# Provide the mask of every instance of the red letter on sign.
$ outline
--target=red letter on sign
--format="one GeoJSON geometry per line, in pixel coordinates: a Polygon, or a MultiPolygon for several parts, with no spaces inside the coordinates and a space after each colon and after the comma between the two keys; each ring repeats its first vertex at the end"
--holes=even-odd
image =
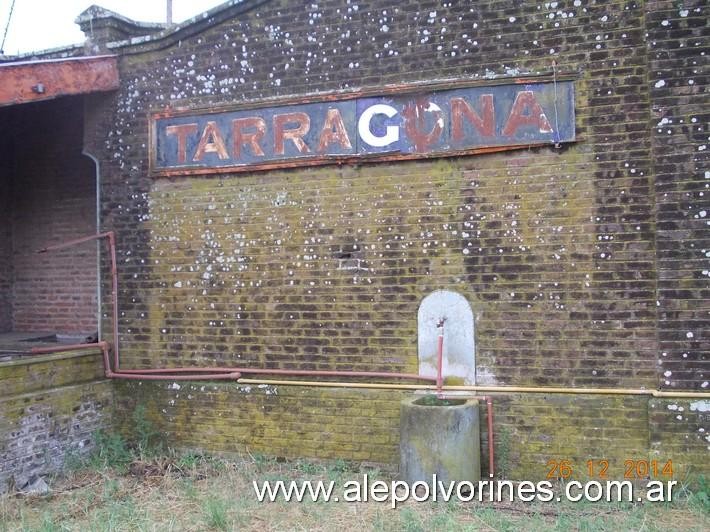
{"type": "Polygon", "coordinates": [[[205,153],[216,153],[221,160],[229,158],[221,132],[214,121],[208,121],[204,129],[194,156],[192,161],[200,161],[203,157],[205,153]]]}
{"type": "Polygon", "coordinates": [[[196,123],[192,123],[188,124],[166,126],[166,135],[175,135],[177,138],[177,163],[186,163],[186,141],[188,135],[196,132],[198,127],[196,123]]]}
{"type": "Polygon", "coordinates": [[[273,116],[274,136],[274,155],[284,155],[285,148],[284,145],[285,140],[291,139],[300,153],[309,153],[310,149],[303,139],[310,129],[310,118],[305,112],[293,112],[295,113],[278,114],[273,116]],[[298,127],[291,129],[283,129],[287,123],[297,123],[298,127]]]}
{"type": "Polygon", "coordinates": [[[451,99],[452,140],[457,141],[461,141],[464,137],[463,119],[466,118],[478,131],[482,136],[495,136],[495,125],[494,102],[492,94],[482,94],[479,99],[482,117],[472,108],[464,98],[457,97],[451,99]]]}
{"type": "Polygon", "coordinates": [[[265,121],[259,117],[248,117],[248,118],[233,119],[233,155],[234,159],[239,159],[241,155],[241,149],[242,145],[249,145],[254,156],[264,156],[264,153],[259,143],[265,134],[266,128],[265,121]],[[244,128],[255,128],[255,131],[249,132],[244,132],[244,128]]]}
{"type": "Polygon", "coordinates": [[[506,136],[510,136],[514,135],[519,127],[527,125],[532,125],[537,127],[540,133],[552,133],[553,130],[541,106],[536,99],[533,91],[521,91],[517,95],[506,123],[503,129],[502,134],[506,136]]]}
{"type": "Polygon", "coordinates": [[[338,109],[331,108],[327,110],[327,115],[321,132],[318,149],[319,152],[325,152],[329,144],[333,142],[337,142],[345,149],[351,149],[352,146],[350,141],[340,113],[338,109]]]}
{"type": "Polygon", "coordinates": [[[431,146],[439,140],[444,128],[444,120],[442,110],[438,105],[423,98],[417,98],[415,102],[408,103],[403,109],[402,114],[405,118],[404,127],[407,134],[414,147],[415,151],[420,152],[424,152],[431,146]],[[425,124],[425,113],[432,113],[434,120],[434,124],[431,130],[427,133],[423,131],[425,124]]]}

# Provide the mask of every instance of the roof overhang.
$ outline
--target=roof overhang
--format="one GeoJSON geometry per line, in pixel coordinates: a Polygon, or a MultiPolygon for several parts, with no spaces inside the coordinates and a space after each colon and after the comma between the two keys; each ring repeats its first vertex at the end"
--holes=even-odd
{"type": "Polygon", "coordinates": [[[0,107],[12,105],[52,99],[62,96],[85,94],[115,90],[120,86],[116,56],[93,56],[67,59],[4,63],[0,65],[0,107]]]}

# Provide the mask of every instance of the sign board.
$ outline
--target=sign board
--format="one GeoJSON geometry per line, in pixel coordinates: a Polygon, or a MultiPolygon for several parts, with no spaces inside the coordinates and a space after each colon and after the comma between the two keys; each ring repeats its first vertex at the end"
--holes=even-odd
{"type": "Polygon", "coordinates": [[[151,172],[160,175],[242,171],[366,160],[390,160],[448,156],[575,141],[574,85],[572,81],[543,82],[533,81],[487,86],[470,86],[418,92],[405,88],[382,95],[332,95],[268,105],[229,109],[170,111],[151,115],[151,172]]]}

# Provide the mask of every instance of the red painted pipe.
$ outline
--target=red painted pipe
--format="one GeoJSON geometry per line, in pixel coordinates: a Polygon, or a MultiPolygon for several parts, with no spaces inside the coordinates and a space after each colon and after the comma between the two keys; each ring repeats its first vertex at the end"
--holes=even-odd
{"type": "Polygon", "coordinates": [[[443,362],[443,330],[438,336],[437,359],[437,374],[436,379],[437,395],[440,399],[443,398],[443,376],[442,372],[443,362]]]}
{"type": "Polygon", "coordinates": [[[147,374],[134,371],[130,373],[114,372],[110,368],[108,349],[108,342],[102,341],[96,343],[84,344],[64,345],[55,347],[39,348],[32,348],[32,353],[37,354],[46,354],[62,352],[73,350],[101,348],[103,357],[105,374],[107,378],[144,380],[221,380],[232,379],[237,380],[242,376],[241,373],[232,370],[227,372],[188,374],[182,371],[178,374],[150,373],[147,374]]]}
{"type": "MultiPolygon", "coordinates": [[[[118,290],[117,271],[116,249],[115,242],[115,235],[113,231],[109,231],[68,241],[38,250],[37,253],[43,253],[62,249],[86,242],[107,238],[109,250],[112,280],[112,314],[114,345],[114,370],[119,371],[119,349],[118,326],[118,307],[117,294],[118,290]]],[[[110,366],[107,366],[107,371],[110,371],[110,366]]]]}
{"type": "Polygon", "coordinates": [[[354,371],[322,370],[305,370],[229,367],[200,367],[184,368],[147,369],[143,370],[137,369],[129,369],[121,370],[121,373],[139,373],[150,374],[190,372],[200,373],[205,372],[236,372],[247,374],[279,375],[296,376],[311,376],[334,377],[344,376],[357,377],[394,378],[416,380],[434,381],[436,377],[422,376],[417,374],[386,372],[354,371]]]}
{"type": "Polygon", "coordinates": [[[44,348],[34,347],[31,349],[31,353],[36,354],[48,354],[67,351],[74,350],[92,349],[97,347],[101,347],[102,341],[97,343],[73,344],[67,345],[63,345],[55,347],[42,347],[44,348]]]}
{"type": "Polygon", "coordinates": [[[492,397],[486,395],[487,411],[488,433],[488,444],[489,466],[489,478],[493,479],[495,466],[494,465],[494,443],[493,420],[493,404],[492,397]]]}
{"type": "Polygon", "coordinates": [[[176,381],[214,380],[237,380],[242,377],[240,373],[230,373],[208,374],[193,375],[183,374],[178,375],[156,374],[139,374],[133,373],[129,374],[121,372],[117,373],[110,371],[105,375],[109,378],[118,379],[151,380],[176,381]]]}
{"type": "Polygon", "coordinates": [[[447,318],[441,318],[436,325],[439,330],[437,345],[437,374],[436,378],[437,396],[441,400],[443,397],[443,352],[444,330],[444,323],[447,318]]]}
{"type": "Polygon", "coordinates": [[[112,278],[112,314],[114,345],[114,368],[117,373],[119,370],[119,343],[118,320],[118,289],[117,266],[115,236],[114,232],[111,231],[106,233],[110,252],[110,259],[112,278]]]}

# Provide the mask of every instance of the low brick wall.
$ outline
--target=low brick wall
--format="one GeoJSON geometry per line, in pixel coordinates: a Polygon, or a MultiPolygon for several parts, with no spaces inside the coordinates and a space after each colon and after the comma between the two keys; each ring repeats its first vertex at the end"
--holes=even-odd
{"type": "MultiPolygon", "coordinates": [[[[400,401],[412,392],[395,390],[316,388],[293,386],[262,386],[207,382],[121,382],[117,387],[117,409],[128,431],[130,414],[138,403],[143,403],[150,418],[173,446],[224,454],[249,452],[291,458],[341,459],[385,464],[396,467],[399,461],[400,401]]],[[[600,461],[608,462],[607,478],[622,480],[629,469],[635,479],[635,463],[656,461],[659,472],[670,459],[674,465],[673,479],[683,479],[688,472],[708,474],[706,434],[701,429],[708,426],[708,416],[697,401],[658,400],[645,396],[541,394],[494,395],[494,429],[497,478],[542,480],[563,460],[569,461],[573,478],[590,478],[588,460],[593,460],[591,478],[600,478],[600,461]],[[684,405],[683,419],[676,419],[678,405],[684,405]]],[[[488,476],[486,409],[482,402],[480,415],[481,423],[482,475],[488,476]]]]}
{"type": "Polygon", "coordinates": [[[85,454],[91,447],[91,435],[96,430],[110,426],[113,391],[112,383],[104,378],[100,352],[83,351],[43,356],[29,356],[0,363],[0,493],[22,485],[34,478],[58,471],[63,465],[68,454],[85,454]]]}

